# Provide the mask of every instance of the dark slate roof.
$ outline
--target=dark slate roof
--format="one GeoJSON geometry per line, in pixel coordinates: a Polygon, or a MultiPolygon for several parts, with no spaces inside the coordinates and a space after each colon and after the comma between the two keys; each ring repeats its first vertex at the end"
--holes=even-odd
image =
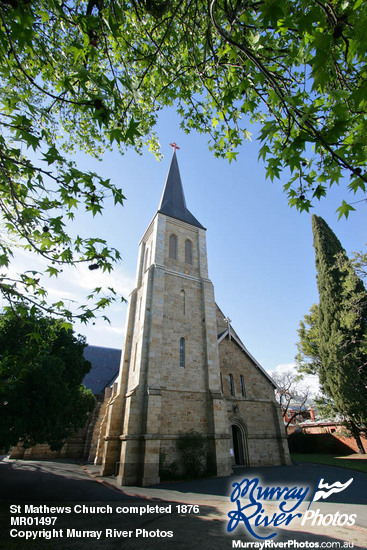
{"type": "Polygon", "coordinates": [[[177,160],[176,152],[174,151],[164,188],[159,207],[158,212],[200,228],[205,229],[195,217],[191,213],[187,208],[177,160]]]}
{"type": "Polygon", "coordinates": [[[103,392],[105,388],[113,383],[118,374],[121,356],[121,350],[119,349],[88,345],[84,351],[84,356],[92,365],[91,371],[84,378],[83,383],[87,389],[91,389],[94,394],[97,394],[103,392]]]}

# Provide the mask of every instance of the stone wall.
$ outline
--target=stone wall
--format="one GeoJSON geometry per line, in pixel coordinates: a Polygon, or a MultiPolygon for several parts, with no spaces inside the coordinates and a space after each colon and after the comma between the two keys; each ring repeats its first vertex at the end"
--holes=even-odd
{"type": "Polygon", "coordinates": [[[219,343],[220,366],[223,384],[223,392],[227,402],[228,428],[233,424],[241,428],[244,441],[247,466],[264,466],[280,464],[290,464],[288,446],[280,409],[275,400],[274,387],[267,377],[235,341],[227,336],[219,343]],[[230,393],[229,374],[233,375],[234,397],[230,393]],[[243,375],[245,396],[243,396],[239,377],[243,375]]]}
{"type": "Polygon", "coordinates": [[[248,399],[257,399],[274,401],[274,387],[269,380],[244,351],[238,346],[234,340],[227,337],[219,343],[220,369],[223,381],[223,392],[226,397],[230,397],[229,374],[232,374],[233,378],[235,393],[235,397],[241,397],[240,375],[244,377],[245,392],[248,399]]]}

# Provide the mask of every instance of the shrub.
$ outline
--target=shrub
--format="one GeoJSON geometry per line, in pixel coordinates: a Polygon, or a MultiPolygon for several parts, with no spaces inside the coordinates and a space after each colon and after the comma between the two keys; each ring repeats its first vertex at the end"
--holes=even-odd
{"type": "Polygon", "coordinates": [[[181,433],[177,441],[177,448],[181,456],[180,463],[183,468],[184,474],[191,478],[197,478],[203,476],[205,469],[205,458],[206,454],[205,449],[205,437],[196,431],[191,431],[186,433],[181,433]]]}

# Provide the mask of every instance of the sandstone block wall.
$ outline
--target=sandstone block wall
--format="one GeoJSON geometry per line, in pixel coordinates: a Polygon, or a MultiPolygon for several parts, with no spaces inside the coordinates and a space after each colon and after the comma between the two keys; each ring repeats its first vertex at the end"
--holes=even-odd
{"type": "Polygon", "coordinates": [[[235,342],[227,337],[219,343],[220,368],[223,382],[223,392],[226,397],[230,397],[229,374],[232,374],[233,378],[235,393],[235,397],[241,397],[240,375],[244,376],[244,381],[246,394],[246,398],[251,399],[262,399],[274,401],[274,388],[268,379],[254,363],[235,342]]]}
{"type": "Polygon", "coordinates": [[[276,403],[274,393],[274,387],[265,375],[235,341],[227,337],[219,343],[220,367],[223,385],[223,392],[227,402],[228,424],[228,430],[234,424],[241,427],[244,435],[244,443],[249,466],[264,466],[280,464],[290,464],[288,445],[279,407],[276,403]],[[234,397],[230,393],[229,374],[233,375],[234,397]],[[245,396],[243,396],[240,381],[241,374],[244,380],[245,396]]]}

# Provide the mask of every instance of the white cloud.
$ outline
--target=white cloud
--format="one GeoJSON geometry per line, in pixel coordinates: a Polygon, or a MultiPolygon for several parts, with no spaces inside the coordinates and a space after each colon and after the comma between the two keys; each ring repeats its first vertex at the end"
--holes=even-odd
{"type": "MultiPolygon", "coordinates": [[[[85,263],[75,267],[65,266],[58,277],[49,277],[45,270],[47,266],[45,259],[22,249],[15,248],[13,258],[6,273],[9,278],[17,279],[19,274],[29,270],[41,272],[40,281],[48,293],[48,303],[63,300],[66,307],[76,312],[79,305],[87,303],[86,297],[95,288],[102,287],[102,294],[109,294],[108,287],[112,287],[118,295],[124,297],[127,301],[135,285],[135,274],[126,271],[123,265],[117,265],[112,273],[104,273],[99,270],[90,271],[85,263]]],[[[102,346],[119,348],[123,346],[127,305],[118,300],[101,313],[106,315],[110,320],[110,324],[97,318],[87,325],[78,323],[73,324],[75,332],[86,336],[88,343],[102,346]]],[[[92,301],[89,305],[92,307],[92,301]]]]}
{"type": "Polygon", "coordinates": [[[92,324],[84,325],[75,324],[74,328],[75,332],[85,335],[87,339],[88,344],[106,347],[111,347],[121,349],[124,342],[124,315],[118,319],[111,321],[111,325],[102,321],[95,321],[95,325],[92,324]]]}
{"type": "Polygon", "coordinates": [[[121,266],[116,267],[112,273],[104,273],[97,270],[91,271],[84,263],[73,270],[76,278],[73,283],[76,288],[91,290],[97,287],[105,287],[103,288],[112,287],[119,294],[127,298],[134,287],[135,277],[131,274],[125,272],[121,266]]]}
{"type": "Polygon", "coordinates": [[[117,265],[111,273],[104,273],[99,270],[90,271],[86,264],[81,264],[74,267],[69,266],[65,266],[62,273],[57,277],[53,276],[49,277],[45,271],[47,264],[45,259],[29,252],[19,249],[14,249],[14,256],[7,270],[7,277],[14,279],[18,279],[18,274],[27,271],[36,271],[41,273],[40,284],[44,286],[48,294],[48,298],[50,302],[63,299],[70,302],[70,306],[74,301],[77,304],[85,303],[86,296],[95,288],[100,287],[109,293],[108,287],[112,287],[118,295],[127,299],[134,287],[135,281],[135,275],[125,271],[122,265],[117,265]]]}
{"type": "Polygon", "coordinates": [[[283,374],[290,371],[296,373],[296,367],[295,363],[291,363],[287,364],[283,364],[277,365],[273,372],[275,374],[283,374]]]}

